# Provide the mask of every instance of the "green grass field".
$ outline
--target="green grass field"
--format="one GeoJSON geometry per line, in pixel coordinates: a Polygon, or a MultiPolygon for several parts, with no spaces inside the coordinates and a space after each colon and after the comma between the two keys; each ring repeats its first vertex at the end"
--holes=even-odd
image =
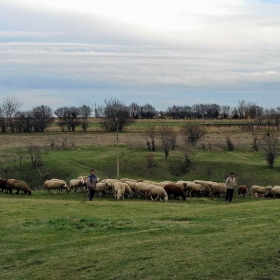
{"type": "MultiPolygon", "coordinates": [[[[170,200],[167,203],[136,198],[117,201],[111,196],[104,198],[95,198],[93,202],[88,202],[84,193],[54,194],[41,191],[45,179],[39,174],[44,171],[48,176],[62,179],[68,181],[81,175],[88,175],[91,168],[95,168],[98,178],[115,178],[117,153],[115,133],[67,133],[54,132],[38,134],[0,134],[1,153],[0,162],[1,178],[14,178],[26,181],[32,190],[32,196],[0,193],[1,236],[0,241],[0,271],[1,279],[56,279],[207,279],[245,279],[270,280],[279,279],[280,251],[279,219],[280,215],[280,199],[234,198],[233,204],[225,203],[224,199],[204,197],[188,197],[186,201],[170,200]],[[43,163],[42,169],[32,168],[29,151],[24,148],[38,145],[41,149],[40,153],[43,163]],[[53,141],[57,144],[51,147],[53,141]],[[61,144],[68,142],[65,147],[61,144]]],[[[210,132],[206,140],[214,144],[212,150],[202,149],[200,145],[190,152],[191,167],[187,172],[180,172],[184,158],[181,146],[171,152],[166,160],[159,144],[157,151],[152,153],[145,148],[145,141],[137,131],[149,123],[140,123],[134,125],[135,133],[121,133],[119,149],[120,178],[127,177],[134,179],[140,178],[158,181],[194,180],[198,179],[224,182],[226,176],[231,172],[235,172],[238,184],[272,186],[280,184],[280,159],[277,158],[273,169],[268,168],[261,152],[251,152],[250,147],[250,137],[239,130],[234,141],[236,149],[232,152],[228,152],[224,143],[228,131],[210,132]],[[147,159],[149,154],[153,154],[153,162],[149,167],[147,159]]]]}
{"type": "Polygon", "coordinates": [[[95,197],[93,202],[86,201],[85,193],[53,194],[34,190],[31,196],[0,193],[1,236],[0,249],[0,263],[1,279],[202,279],[279,279],[280,251],[280,237],[279,233],[280,221],[280,207],[279,200],[268,199],[234,198],[232,204],[225,203],[224,199],[216,198],[187,198],[186,201],[171,200],[164,202],[135,198],[116,201],[111,196],[103,198],[95,197]]]}

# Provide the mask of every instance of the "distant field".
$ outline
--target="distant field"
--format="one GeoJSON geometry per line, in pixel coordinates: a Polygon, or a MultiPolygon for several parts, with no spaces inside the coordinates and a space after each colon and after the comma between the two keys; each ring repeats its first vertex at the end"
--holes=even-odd
{"type": "Polygon", "coordinates": [[[0,264],[1,278],[6,280],[19,279],[46,279],[50,280],[63,279],[180,279],[207,279],[222,280],[227,279],[248,280],[279,279],[280,251],[279,229],[280,225],[280,209],[279,200],[246,199],[234,198],[232,205],[225,203],[224,199],[214,198],[189,198],[185,201],[171,200],[167,202],[151,201],[135,198],[116,201],[110,197],[102,198],[95,198],[93,202],[87,202],[84,193],[52,194],[34,191],[32,195],[9,195],[0,193],[1,236],[0,249],[0,264]]]}

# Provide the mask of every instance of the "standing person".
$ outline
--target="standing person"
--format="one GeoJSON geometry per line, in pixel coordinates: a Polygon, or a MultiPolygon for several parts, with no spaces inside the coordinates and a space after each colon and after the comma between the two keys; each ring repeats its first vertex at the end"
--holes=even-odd
{"type": "Polygon", "coordinates": [[[226,202],[231,202],[232,200],[234,189],[235,187],[236,189],[236,181],[234,173],[231,173],[229,177],[226,179],[225,186],[227,188],[226,197],[226,202]]]}
{"type": "Polygon", "coordinates": [[[88,196],[88,200],[91,201],[92,201],[93,198],[95,193],[96,188],[97,178],[95,174],[95,171],[93,170],[91,170],[91,172],[87,178],[87,184],[88,196]]]}

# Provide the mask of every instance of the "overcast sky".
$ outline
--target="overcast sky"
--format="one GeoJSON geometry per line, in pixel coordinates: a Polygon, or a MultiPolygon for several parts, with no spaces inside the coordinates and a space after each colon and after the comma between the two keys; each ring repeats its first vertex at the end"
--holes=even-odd
{"type": "Polygon", "coordinates": [[[238,0],[74,0],[0,0],[0,104],[3,98],[12,96],[17,97],[23,104],[20,110],[28,110],[40,105],[46,105],[54,109],[64,106],[78,106],[82,104],[104,104],[105,99],[116,98],[128,105],[135,101],[138,105],[151,104],[158,110],[165,110],[170,106],[176,105],[189,106],[199,103],[214,103],[235,107],[241,99],[266,108],[274,108],[280,105],[280,1],[238,0]]]}

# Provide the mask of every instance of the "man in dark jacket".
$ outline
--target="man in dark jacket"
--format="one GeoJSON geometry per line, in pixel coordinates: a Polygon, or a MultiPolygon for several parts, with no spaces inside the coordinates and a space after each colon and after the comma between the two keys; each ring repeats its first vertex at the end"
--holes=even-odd
{"type": "Polygon", "coordinates": [[[95,193],[96,188],[97,178],[95,174],[95,171],[93,170],[91,170],[91,172],[89,176],[87,178],[87,183],[88,199],[90,201],[92,201],[93,198],[95,193]]]}

